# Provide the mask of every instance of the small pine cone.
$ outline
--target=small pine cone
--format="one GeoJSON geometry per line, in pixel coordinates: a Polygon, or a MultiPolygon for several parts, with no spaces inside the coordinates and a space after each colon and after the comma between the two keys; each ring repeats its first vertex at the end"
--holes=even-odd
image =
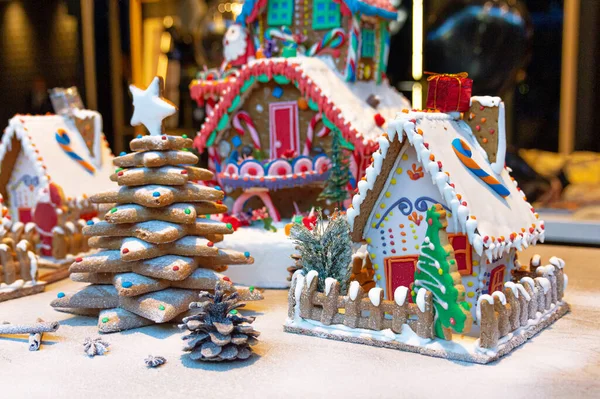
{"type": "Polygon", "coordinates": [[[245,305],[238,300],[238,294],[225,295],[218,282],[213,295],[206,292],[201,293],[199,298],[204,301],[191,304],[190,308],[200,309],[200,313],[185,318],[180,326],[191,331],[189,335],[182,337],[186,342],[183,350],[190,352],[190,358],[194,360],[211,361],[228,361],[249,358],[252,352],[250,347],[259,341],[255,338],[261,334],[250,325],[254,321],[254,317],[243,316],[235,309],[245,305]]]}

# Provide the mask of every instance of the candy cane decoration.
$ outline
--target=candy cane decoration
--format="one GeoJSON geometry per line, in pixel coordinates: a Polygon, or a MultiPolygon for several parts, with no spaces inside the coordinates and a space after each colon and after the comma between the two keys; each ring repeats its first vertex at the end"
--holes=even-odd
{"type": "Polygon", "coordinates": [[[356,80],[356,71],[358,55],[358,51],[360,43],[360,22],[357,16],[353,14],[350,30],[350,45],[348,48],[348,54],[346,72],[346,81],[352,82],[356,80]]]}
{"type": "Polygon", "coordinates": [[[90,163],[86,161],[73,151],[70,145],[71,141],[65,130],[59,128],[55,136],[56,140],[59,145],[62,149],[70,158],[74,160],[82,166],[88,172],[93,175],[95,172],[95,168],[90,163]]]}
{"type": "Polygon", "coordinates": [[[336,49],[342,46],[346,40],[346,36],[344,32],[341,28],[335,28],[326,33],[322,40],[320,42],[316,43],[307,51],[306,56],[313,56],[319,54],[323,50],[328,48],[331,49],[336,49]]]}
{"type": "Polygon", "coordinates": [[[285,46],[289,46],[296,49],[298,44],[297,45],[296,39],[289,28],[285,26],[282,26],[281,29],[274,28],[270,28],[265,31],[265,37],[267,40],[278,39],[282,41],[285,46]]]}
{"type": "Polygon", "coordinates": [[[243,136],[245,132],[244,128],[241,123],[242,121],[246,123],[246,127],[250,134],[254,144],[255,149],[259,150],[261,149],[260,138],[253,121],[249,114],[244,111],[240,111],[233,116],[232,123],[233,128],[242,136],[243,136]]]}
{"type": "Polygon", "coordinates": [[[485,172],[472,158],[472,153],[470,148],[466,142],[459,138],[455,138],[452,142],[452,146],[455,153],[464,166],[483,181],[499,195],[505,198],[511,194],[508,189],[494,177],[485,172]]]}
{"type": "MultiPolygon", "coordinates": [[[[318,112],[320,113],[315,114],[311,120],[308,127],[303,154],[304,155],[308,156],[312,148],[312,145],[314,133],[314,129],[316,125],[322,118],[322,113],[318,112]]],[[[317,137],[321,138],[326,136],[330,130],[326,126],[322,126],[324,127],[317,133],[317,137]]]]}

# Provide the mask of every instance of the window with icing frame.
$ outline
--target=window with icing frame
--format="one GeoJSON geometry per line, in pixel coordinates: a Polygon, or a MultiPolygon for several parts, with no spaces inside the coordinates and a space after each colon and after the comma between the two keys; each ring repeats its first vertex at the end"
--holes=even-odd
{"type": "Polygon", "coordinates": [[[361,32],[361,58],[374,58],[375,52],[375,30],[371,29],[363,29],[361,32]]]}
{"type": "Polygon", "coordinates": [[[268,4],[267,19],[267,25],[277,27],[286,26],[290,26],[292,25],[294,10],[294,0],[269,0],[268,4]]]}
{"type": "Polygon", "coordinates": [[[452,246],[454,250],[454,254],[457,265],[458,272],[462,275],[472,275],[472,253],[471,244],[469,243],[467,235],[463,234],[453,233],[448,233],[448,240],[452,246]]]}
{"type": "Polygon", "coordinates": [[[313,18],[312,25],[313,29],[330,29],[339,27],[341,23],[340,5],[332,0],[313,0],[313,18]]]}
{"type": "Polygon", "coordinates": [[[493,269],[490,273],[489,284],[489,293],[491,294],[496,291],[503,291],[504,281],[505,265],[499,265],[493,269]]]}

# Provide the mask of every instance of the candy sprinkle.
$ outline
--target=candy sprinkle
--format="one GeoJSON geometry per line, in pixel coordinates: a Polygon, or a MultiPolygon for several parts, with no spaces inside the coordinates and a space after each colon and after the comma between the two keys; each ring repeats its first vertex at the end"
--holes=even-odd
{"type": "Polygon", "coordinates": [[[246,251],[245,253],[244,251],[244,256],[247,258],[251,257],[250,256],[250,252],[246,251]]]}
{"type": "Polygon", "coordinates": [[[90,226],[94,224],[95,223],[91,220],[89,220],[85,223],[90,226]]]}
{"type": "Polygon", "coordinates": [[[231,223],[227,223],[226,226],[228,229],[232,229],[232,224],[231,223]]]}
{"type": "Polygon", "coordinates": [[[118,155],[121,156],[123,156],[127,154],[126,152],[122,152],[118,155]]]}
{"type": "Polygon", "coordinates": [[[153,197],[158,197],[160,196],[160,192],[156,191],[152,193],[153,197]]]}
{"type": "Polygon", "coordinates": [[[182,138],[187,139],[188,137],[185,133],[184,135],[183,133],[182,138]]]}
{"type": "Polygon", "coordinates": [[[60,292],[57,294],[57,298],[61,298],[65,297],[65,296],[64,292],[60,292]]]}
{"type": "Polygon", "coordinates": [[[250,292],[253,292],[255,288],[254,286],[250,286],[249,289],[250,292]]]}
{"type": "Polygon", "coordinates": [[[111,209],[110,212],[110,213],[114,213],[117,212],[117,208],[115,207],[111,209]]]}
{"type": "Polygon", "coordinates": [[[230,314],[236,315],[237,313],[238,315],[238,311],[236,309],[232,309],[230,312],[230,314]]]}
{"type": "Polygon", "coordinates": [[[141,134],[137,136],[138,139],[142,138],[142,135],[141,134]]]}
{"type": "Polygon", "coordinates": [[[164,304],[163,306],[162,304],[158,306],[158,309],[162,311],[166,310],[165,309],[164,304]]]}
{"type": "Polygon", "coordinates": [[[107,323],[109,320],[109,318],[107,317],[105,317],[101,319],[102,323],[107,323]]]}
{"type": "Polygon", "coordinates": [[[185,209],[184,212],[185,214],[189,215],[191,212],[192,211],[188,208],[189,209],[185,209]]]}
{"type": "Polygon", "coordinates": [[[131,282],[127,281],[125,282],[123,282],[122,285],[123,288],[129,288],[133,286],[133,284],[131,282]]]}

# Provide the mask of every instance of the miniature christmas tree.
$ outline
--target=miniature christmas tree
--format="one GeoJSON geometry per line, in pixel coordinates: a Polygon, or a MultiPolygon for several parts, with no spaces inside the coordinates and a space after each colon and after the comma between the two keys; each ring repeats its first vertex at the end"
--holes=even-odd
{"type": "Polygon", "coordinates": [[[336,211],[329,219],[326,224],[319,211],[316,225],[310,230],[302,224],[294,224],[291,229],[291,236],[295,241],[300,254],[303,270],[307,273],[312,270],[318,271],[318,290],[323,290],[325,286],[325,279],[329,277],[336,279],[340,285],[340,292],[345,295],[347,288],[351,271],[352,253],[349,226],[346,218],[336,211]]]}
{"type": "MultiPolygon", "coordinates": [[[[111,179],[119,184],[120,188],[92,196],[91,201],[98,204],[108,204],[109,209],[103,220],[95,223],[90,221],[83,231],[86,236],[93,236],[89,240],[90,247],[100,249],[96,254],[77,259],[70,269],[72,280],[93,284],[74,294],[59,293],[52,305],[57,308],[87,314],[99,312],[99,329],[103,332],[110,332],[170,321],[188,309],[188,305],[195,299],[199,290],[213,289],[216,282],[221,281],[223,288],[229,291],[235,290],[228,278],[217,273],[224,265],[253,263],[251,254],[220,250],[215,244],[233,232],[231,224],[213,220],[211,216],[228,210],[220,202],[224,192],[193,182],[213,180],[213,173],[190,165],[198,163],[198,157],[185,150],[193,144],[191,138],[162,135],[162,119],[175,112],[175,107],[160,97],[162,81],[156,78],[146,92],[132,87],[135,109],[131,124],[143,123],[151,132],[150,136],[139,136],[129,144],[134,153],[120,155],[113,160],[117,168],[111,179]]],[[[252,288],[247,293],[251,299],[260,299],[260,293],[252,288]]]]}
{"type": "Polygon", "coordinates": [[[427,211],[427,221],[428,225],[425,239],[421,247],[421,251],[416,268],[413,293],[414,298],[419,288],[424,288],[432,293],[434,308],[436,313],[435,330],[437,337],[450,339],[451,335],[450,329],[464,334],[469,331],[472,323],[472,319],[468,304],[465,300],[465,290],[458,271],[453,249],[448,241],[446,230],[447,225],[446,212],[440,204],[437,204],[427,211]]]}
{"type": "Polygon", "coordinates": [[[340,131],[336,129],[332,132],[332,140],[331,161],[332,163],[328,180],[324,189],[319,195],[318,200],[324,200],[336,203],[339,209],[341,208],[343,201],[348,197],[348,191],[347,187],[350,178],[349,165],[349,161],[342,144],[342,139],[340,131]]]}
{"type": "Polygon", "coordinates": [[[214,295],[207,292],[200,292],[199,297],[200,301],[189,304],[191,309],[200,312],[184,318],[180,328],[187,328],[191,333],[183,338],[186,342],[184,350],[190,352],[190,358],[194,360],[211,361],[217,361],[241,359],[248,359],[253,351],[249,348],[259,342],[256,338],[260,333],[251,326],[255,318],[241,315],[237,309],[246,305],[239,301],[239,293],[226,295],[222,283],[217,282],[214,295]]]}

